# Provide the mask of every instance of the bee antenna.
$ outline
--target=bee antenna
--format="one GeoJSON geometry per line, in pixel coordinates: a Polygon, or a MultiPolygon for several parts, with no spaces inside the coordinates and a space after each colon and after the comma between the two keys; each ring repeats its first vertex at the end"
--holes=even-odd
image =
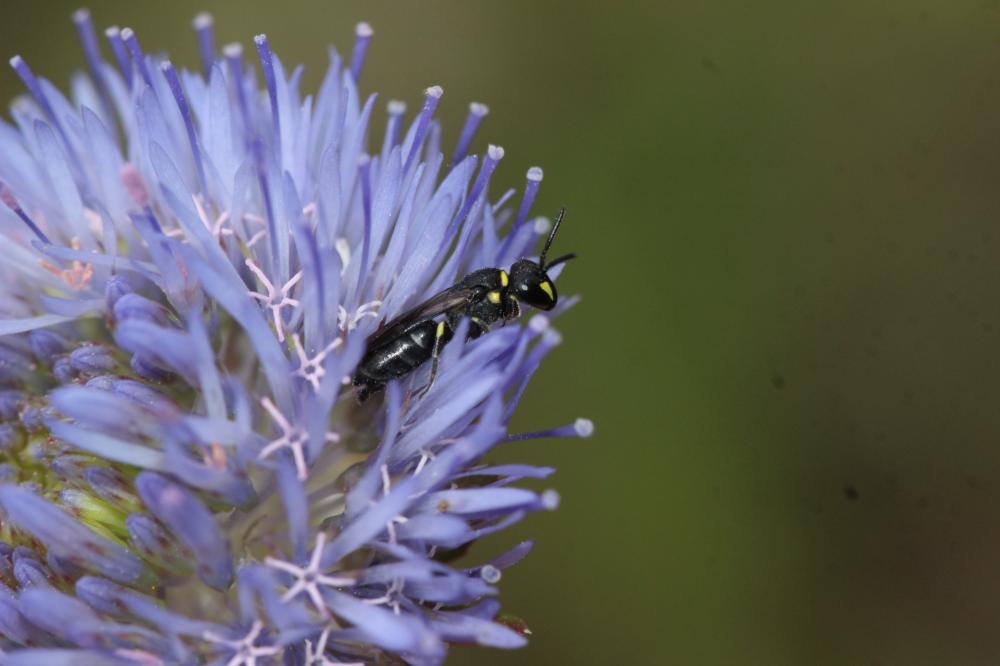
{"type": "Polygon", "coordinates": [[[578,256],[574,253],[568,253],[557,258],[553,260],[547,264],[543,266],[543,270],[547,272],[551,268],[555,266],[575,258],[578,256]]]}
{"type": "Polygon", "coordinates": [[[544,266],[545,264],[545,258],[557,231],[563,219],[565,211],[565,207],[561,207],[543,249],[539,259],[539,265],[544,266]]]}

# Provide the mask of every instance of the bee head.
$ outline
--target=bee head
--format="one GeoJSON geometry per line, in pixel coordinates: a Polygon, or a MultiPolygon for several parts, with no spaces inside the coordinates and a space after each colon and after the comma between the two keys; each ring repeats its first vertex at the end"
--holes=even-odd
{"type": "Polygon", "coordinates": [[[558,296],[554,282],[548,276],[547,271],[554,266],[574,258],[576,254],[568,254],[559,257],[546,264],[546,255],[564,216],[565,208],[560,211],[546,242],[538,262],[527,259],[520,259],[512,265],[510,273],[510,293],[519,300],[541,310],[550,310],[557,304],[558,296]]]}
{"type": "Polygon", "coordinates": [[[527,259],[522,259],[515,262],[511,268],[511,294],[519,300],[541,310],[551,310],[557,302],[557,293],[554,285],[541,265],[527,259]]]}

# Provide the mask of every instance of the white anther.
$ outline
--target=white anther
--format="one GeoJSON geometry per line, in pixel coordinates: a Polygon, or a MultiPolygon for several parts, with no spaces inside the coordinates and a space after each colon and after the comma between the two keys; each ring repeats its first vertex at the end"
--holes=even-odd
{"type": "Polygon", "coordinates": [[[303,275],[302,271],[297,272],[294,276],[279,289],[275,288],[266,275],[251,259],[247,258],[245,263],[264,286],[266,293],[251,291],[250,296],[265,303],[271,311],[279,341],[283,342],[285,337],[281,314],[281,310],[286,307],[296,307],[300,304],[299,300],[290,297],[289,292],[301,279],[303,275]]]}
{"type": "Polygon", "coordinates": [[[320,565],[326,540],[326,534],[321,532],[316,535],[315,545],[308,565],[303,568],[289,562],[270,557],[265,558],[266,565],[295,576],[296,580],[281,597],[281,602],[287,602],[305,592],[314,605],[316,609],[324,618],[329,617],[329,612],[324,602],[319,587],[324,586],[335,588],[341,588],[355,584],[354,578],[344,577],[339,578],[326,575],[320,572],[320,565]]]}
{"type": "Polygon", "coordinates": [[[323,363],[326,357],[343,343],[342,338],[336,338],[326,347],[311,358],[307,356],[299,338],[298,334],[293,334],[292,339],[300,364],[294,375],[301,377],[309,383],[318,394],[321,381],[326,372],[323,363]]]}
{"type": "Polygon", "coordinates": [[[226,639],[210,631],[204,632],[203,639],[229,648],[234,652],[225,666],[257,666],[258,658],[269,657],[280,653],[284,649],[280,646],[259,646],[255,644],[264,628],[264,623],[255,620],[250,630],[243,638],[236,640],[226,639]]]}

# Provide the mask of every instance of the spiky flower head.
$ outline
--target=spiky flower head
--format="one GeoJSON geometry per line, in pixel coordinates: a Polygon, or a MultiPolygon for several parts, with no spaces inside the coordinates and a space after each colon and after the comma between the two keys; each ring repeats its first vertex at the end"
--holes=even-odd
{"type": "Polygon", "coordinates": [[[314,97],[299,93],[300,67],[288,73],[261,34],[248,54],[236,43],[216,53],[210,16],[195,18],[203,68],[191,73],[143,52],[134,30],[107,28],[112,63],[105,62],[88,12],[74,15],[89,72],[74,78],[69,99],[16,56],[10,62],[30,93],[12,104],[13,125],[0,122],[0,563],[0,644],[7,664],[227,664],[440,663],[452,642],[516,648],[525,642],[523,622],[497,614],[500,573],[531,550],[529,541],[491,559],[455,564],[471,542],[558,503],[557,494],[514,487],[519,479],[548,477],[552,468],[488,464],[483,457],[500,443],[525,438],[590,434],[588,420],[544,432],[510,435],[507,426],[529,379],[560,337],[542,314],[464,344],[464,323],[441,355],[439,379],[425,394],[426,367],[388,385],[384,398],[358,405],[349,382],[369,335],[382,323],[480,267],[505,266],[531,252],[547,225],[529,213],[543,173],[532,167],[518,206],[508,207],[513,191],[491,200],[488,185],[504,151],[491,145],[481,159],[467,154],[487,107],[475,103],[448,161],[434,114],[443,90],[431,86],[407,125],[404,104],[390,101],[380,148],[371,150],[376,97],[360,95],[357,85],[373,30],[361,23],[349,63],[331,50],[328,71],[314,97]]]}

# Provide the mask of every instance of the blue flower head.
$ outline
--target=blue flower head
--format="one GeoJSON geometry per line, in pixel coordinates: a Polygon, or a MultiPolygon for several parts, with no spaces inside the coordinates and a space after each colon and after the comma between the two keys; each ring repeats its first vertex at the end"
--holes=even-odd
{"type": "Polygon", "coordinates": [[[543,172],[532,166],[518,203],[512,190],[491,199],[488,186],[504,150],[491,145],[481,158],[468,153],[487,107],[475,103],[449,157],[435,112],[444,91],[431,86],[411,118],[401,102],[389,102],[380,145],[374,140],[375,96],[361,96],[357,85],[373,30],[361,23],[349,63],[333,51],[317,94],[300,93],[301,67],[286,71],[263,34],[248,53],[235,43],[216,52],[210,16],[195,18],[202,70],[193,73],[145,53],[134,30],[110,28],[105,32],[113,59],[105,61],[88,12],[74,15],[89,71],[74,78],[68,98],[16,56],[10,63],[29,93],[11,105],[12,124],[0,122],[0,562],[0,644],[6,664],[227,664],[441,663],[452,642],[512,648],[525,643],[524,623],[498,613],[497,586],[503,571],[528,553],[530,541],[487,561],[455,564],[471,542],[558,503],[556,492],[521,489],[514,482],[549,477],[552,468],[485,463],[484,456],[500,443],[530,438],[590,435],[589,420],[543,432],[509,435],[507,425],[532,374],[560,338],[549,320],[574,301],[565,298],[555,310],[466,342],[467,319],[440,353],[438,377],[429,391],[426,366],[388,384],[383,399],[359,404],[350,380],[373,330],[478,268],[506,266],[533,252],[548,223],[530,214],[543,172]]]}

